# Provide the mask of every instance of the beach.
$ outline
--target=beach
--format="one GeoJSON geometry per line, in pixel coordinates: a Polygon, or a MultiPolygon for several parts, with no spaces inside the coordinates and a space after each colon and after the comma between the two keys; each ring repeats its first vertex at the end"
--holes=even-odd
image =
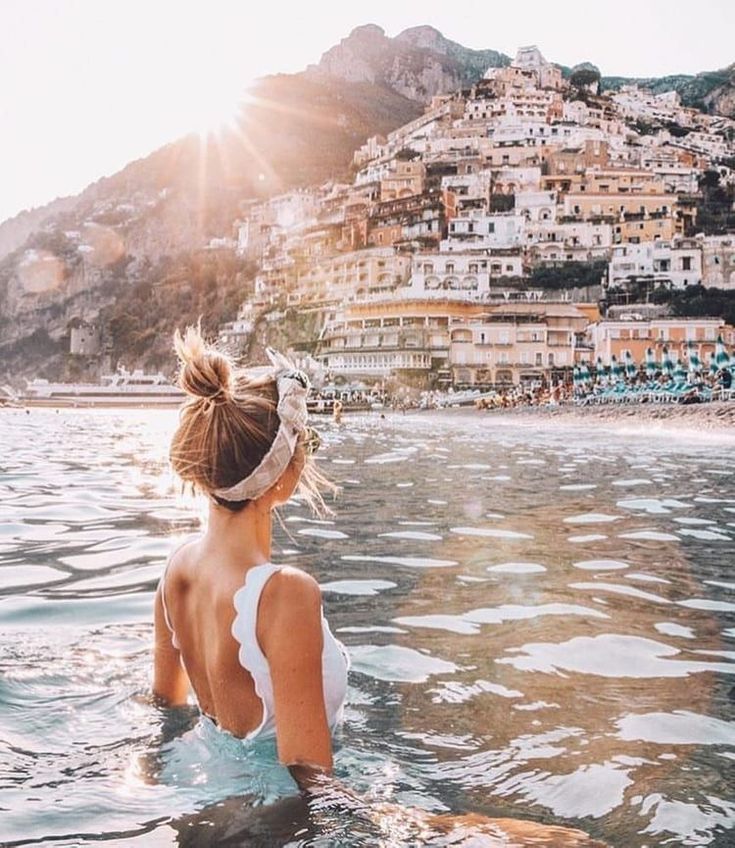
{"type": "Polygon", "coordinates": [[[511,423],[526,427],[583,427],[623,429],[636,429],[643,427],[672,432],[682,436],[688,432],[695,438],[705,431],[708,435],[735,441],[735,402],[725,401],[690,405],[670,404],[610,404],[595,406],[578,406],[571,404],[556,406],[525,406],[506,409],[477,410],[473,408],[441,409],[435,414],[474,417],[500,423],[511,423]]]}

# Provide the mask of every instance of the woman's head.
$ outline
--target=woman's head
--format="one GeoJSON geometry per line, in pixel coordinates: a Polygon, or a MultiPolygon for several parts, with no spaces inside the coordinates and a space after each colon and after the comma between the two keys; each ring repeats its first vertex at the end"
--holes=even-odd
{"type": "Polygon", "coordinates": [[[278,413],[279,387],[276,370],[252,371],[236,368],[228,356],[205,343],[198,328],[188,327],[183,337],[177,329],[173,343],[181,363],[178,385],[190,396],[182,407],[179,425],[172,439],[170,457],[174,469],[181,479],[211,496],[220,506],[237,511],[258,500],[269,508],[284,502],[297,490],[316,511],[325,509],[320,489],[333,487],[319,472],[308,454],[306,441],[303,432],[291,438],[285,447],[281,436],[278,446],[286,451],[281,463],[261,463],[273,446],[282,423],[278,413]],[[236,493],[238,484],[250,477],[257,468],[263,485],[241,499],[236,493]],[[276,478],[271,480],[269,470],[274,468],[276,478]],[[228,491],[236,486],[234,495],[228,491]]]}

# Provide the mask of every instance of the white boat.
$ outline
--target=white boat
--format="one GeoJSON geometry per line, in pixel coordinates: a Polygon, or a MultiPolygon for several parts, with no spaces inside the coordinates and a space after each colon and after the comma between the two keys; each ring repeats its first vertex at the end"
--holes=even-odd
{"type": "Polygon", "coordinates": [[[35,379],[28,382],[26,390],[22,392],[19,399],[27,406],[53,406],[76,407],[99,406],[138,406],[153,407],[176,406],[186,398],[184,392],[172,383],[161,373],[147,374],[140,370],[129,372],[121,368],[116,374],[101,375],[100,383],[69,383],[53,382],[43,379],[35,379]]]}

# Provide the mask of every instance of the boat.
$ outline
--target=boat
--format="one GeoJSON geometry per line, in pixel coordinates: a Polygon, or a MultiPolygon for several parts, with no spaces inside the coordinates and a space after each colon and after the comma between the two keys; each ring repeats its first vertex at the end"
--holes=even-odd
{"type": "Polygon", "coordinates": [[[39,378],[28,382],[25,392],[21,392],[18,399],[26,406],[78,407],[117,406],[155,407],[178,406],[186,397],[185,393],[170,382],[162,373],[147,374],[140,370],[129,371],[122,369],[113,374],[102,375],[99,383],[75,383],[53,382],[39,378]]]}
{"type": "Polygon", "coordinates": [[[0,408],[5,407],[11,407],[16,408],[22,406],[15,392],[8,386],[0,386],[0,408]]]}

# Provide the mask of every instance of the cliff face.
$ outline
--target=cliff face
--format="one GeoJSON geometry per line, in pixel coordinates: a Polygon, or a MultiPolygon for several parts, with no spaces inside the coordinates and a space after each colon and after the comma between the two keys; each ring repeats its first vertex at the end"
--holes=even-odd
{"type": "Polygon", "coordinates": [[[497,67],[509,64],[510,58],[494,50],[472,50],[449,40],[433,27],[421,26],[407,29],[394,38],[387,37],[381,27],[371,24],[356,28],[346,38],[323,55],[318,65],[309,67],[308,72],[312,77],[321,78],[326,75],[350,82],[369,82],[384,86],[409,99],[426,104],[435,95],[457,90],[480,79],[489,67],[497,67]]]}
{"type": "Polygon", "coordinates": [[[716,85],[709,91],[702,95],[703,102],[708,111],[713,113],[731,117],[735,117],[735,63],[734,63],[719,74],[727,74],[726,79],[716,85]]]}

